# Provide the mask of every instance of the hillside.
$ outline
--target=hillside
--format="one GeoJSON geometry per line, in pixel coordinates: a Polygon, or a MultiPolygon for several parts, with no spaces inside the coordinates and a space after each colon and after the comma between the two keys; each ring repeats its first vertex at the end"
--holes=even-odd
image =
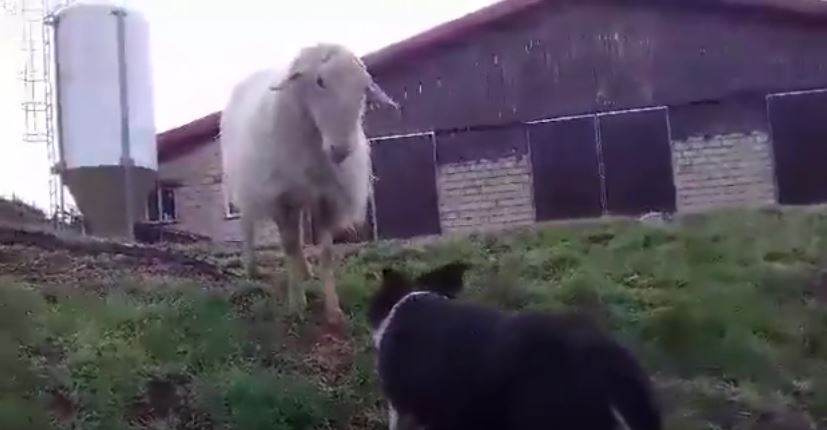
{"type": "MultiPolygon", "coordinates": [[[[823,210],[754,213],[735,211],[658,226],[621,222],[538,227],[515,232],[455,238],[424,244],[376,243],[349,252],[339,280],[343,305],[353,321],[350,340],[335,339],[320,331],[314,317],[304,322],[284,319],[280,289],[240,278],[237,252],[197,246],[129,247],[98,241],[59,239],[45,234],[0,229],[0,373],[20,376],[0,384],[0,428],[165,429],[386,429],[385,414],[375,386],[372,355],[362,312],[379,270],[387,264],[416,272],[459,257],[474,264],[464,299],[509,309],[579,309],[591,313],[637,351],[657,380],[671,429],[806,429],[815,423],[827,427],[827,278],[821,275],[827,253],[827,214],[823,210]]],[[[314,315],[318,315],[318,300],[312,300],[314,315]]],[[[272,268],[281,284],[279,265],[272,268]]]]}
{"type": "Polygon", "coordinates": [[[42,225],[48,223],[47,216],[42,210],[15,198],[10,198],[0,197],[0,223],[17,225],[26,224],[42,225]]]}

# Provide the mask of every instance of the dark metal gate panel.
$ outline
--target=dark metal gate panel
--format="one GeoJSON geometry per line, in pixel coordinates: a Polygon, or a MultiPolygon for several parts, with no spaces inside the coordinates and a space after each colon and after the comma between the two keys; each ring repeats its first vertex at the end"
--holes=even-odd
{"type": "Polygon", "coordinates": [[[471,130],[453,131],[436,134],[437,154],[437,164],[441,166],[449,164],[483,160],[495,160],[512,156],[523,157],[528,153],[524,127],[520,126],[514,127],[512,126],[471,130]]]}
{"type": "Polygon", "coordinates": [[[534,200],[537,221],[589,217],[597,217],[602,214],[601,191],[595,124],[595,117],[587,116],[530,125],[528,131],[532,165],[534,200]]]}
{"type": "Polygon", "coordinates": [[[821,203],[827,201],[827,124],[827,92],[812,92],[786,95],[775,95],[768,97],[768,114],[771,125],[779,203],[792,205],[821,203]]]}
{"type": "Polygon", "coordinates": [[[374,187],[377,234],[379,239],[406,238],[424,235],[441,234],[436,180],[435,147],[431,134],[404,137],[373,141],[372,149],[374,173],[377,178],[374,187]]]}
{"type": "Polygon", "coordinates": [[[664,108],[613,113],[598,116],[599,138],[602,153],[606,191],[606,209],[609,214],[635,215],[653,211],[675,211],[676,203],[676,195],[673,176],[671,150],[668,122],[668,111],[664,108]]]}

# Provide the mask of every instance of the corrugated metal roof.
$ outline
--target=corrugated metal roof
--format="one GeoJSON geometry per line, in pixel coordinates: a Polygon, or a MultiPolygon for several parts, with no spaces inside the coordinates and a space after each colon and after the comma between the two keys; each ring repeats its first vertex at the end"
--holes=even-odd
{"type": "MultiPolygon", "coordinates": [[[[372,71],[386,67],[413,56],[429,51],[442,44],[456,40],[470,33],[484,28],[493,23],[534,6],[547,2],[563,2],[578,3],[571,0],[503,0],[486,7],[439,25],[415,36],[390,45],[363,57],[364,62],[372,71]]],[[[827,2],[819,0],[612,0],[616,2],[660,4],[678,7],[726,7],[799,18],[805,21],[827,22],[827,2]]],[[[220,112],[216,112],[186,124],[166,131],[158,135],[158,151],[159,161],[164,161],[185,151],[193,145],[198,145],[218,135],[220,112]]]]}

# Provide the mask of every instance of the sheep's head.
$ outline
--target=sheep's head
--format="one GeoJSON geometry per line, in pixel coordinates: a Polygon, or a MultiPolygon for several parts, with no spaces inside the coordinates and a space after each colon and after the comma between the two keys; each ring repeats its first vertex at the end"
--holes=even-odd
{"type": "Polygon", "coordinates": [[[334,162],[339,163],[346,158],[360,141],[363,113],[367,102],[398,108],[397,104],[377,85],[361,60],[349,50],[339,45],[329,44],[319,44],[301,50],[290,66],[286,78],[270,87],[275,91],[291,90],[310,115],[321,135],[324,148],[329,151],[334,162]]]}

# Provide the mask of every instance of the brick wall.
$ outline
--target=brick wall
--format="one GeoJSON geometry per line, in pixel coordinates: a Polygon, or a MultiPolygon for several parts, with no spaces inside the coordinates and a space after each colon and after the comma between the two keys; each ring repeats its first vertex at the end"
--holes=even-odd
{"type": "Polygon", "coordinates": [[[768,134],[761,132],[754,132],[749,134],[738,133],[714,136],[710,138],[692,137],[684,141],[673,141],[673,159],[678,211],[694,212],[726,207],[771,205],[775,202],[775,186],[771,143],[768,134]]]}
{"type": "MultiPolygon", "coordinates": [[[[737,133],[715,136],[710,138],[696,137],[671,142],[678,212],[693,212],[725,207],[767,205],[776,203],[771,141],[766,133],[754,132],[749,134],[737,133]]],[[[484,230],[533,224],[535,217],[533,202],[530,156],[511,156],[494,160],[481,160],[442,165],[437,168],[440,219],[444,233],[484,230]]],[[[239,220],[226,218],[221,171],[220,147],[217,141],[195,147],[193,151],[159,165],[160,178],[180,183],[175,193],[179,228],[208,236],[217,241],[241,241],[239,220]]],[[[257,239],[259,245],[278,243],[278,231],[273,222],[261,222],[257,239]]]]}
{"type": "MultiPolygon", "coordinates": [[[[175,189],[175,198],[177,217],[177,228],[208,236],[217,241],[241,241],[240,221],[236,218],[227,218],[225,208],[225,198],[223,189],[220,146],[217,140],[203,145],[196,146],[191,152],[160,164],[159,175],[161,180],[171,180],[181,185],[175,189]]],[[[257,230],[256,245],[266,245],[278,242],[278,234],[274,222],[260,222],[257,230]]]]}
{"type": "Polygon", "coordinates": [[[535,217],[532,199],[532,191],[529,157],[512,156],[493,161],[482,160],[443,165],[439,167],[437,183],[440,201],[440,213],[442,226],[444,233],[524,225],[533,223],[535,217]]]}

